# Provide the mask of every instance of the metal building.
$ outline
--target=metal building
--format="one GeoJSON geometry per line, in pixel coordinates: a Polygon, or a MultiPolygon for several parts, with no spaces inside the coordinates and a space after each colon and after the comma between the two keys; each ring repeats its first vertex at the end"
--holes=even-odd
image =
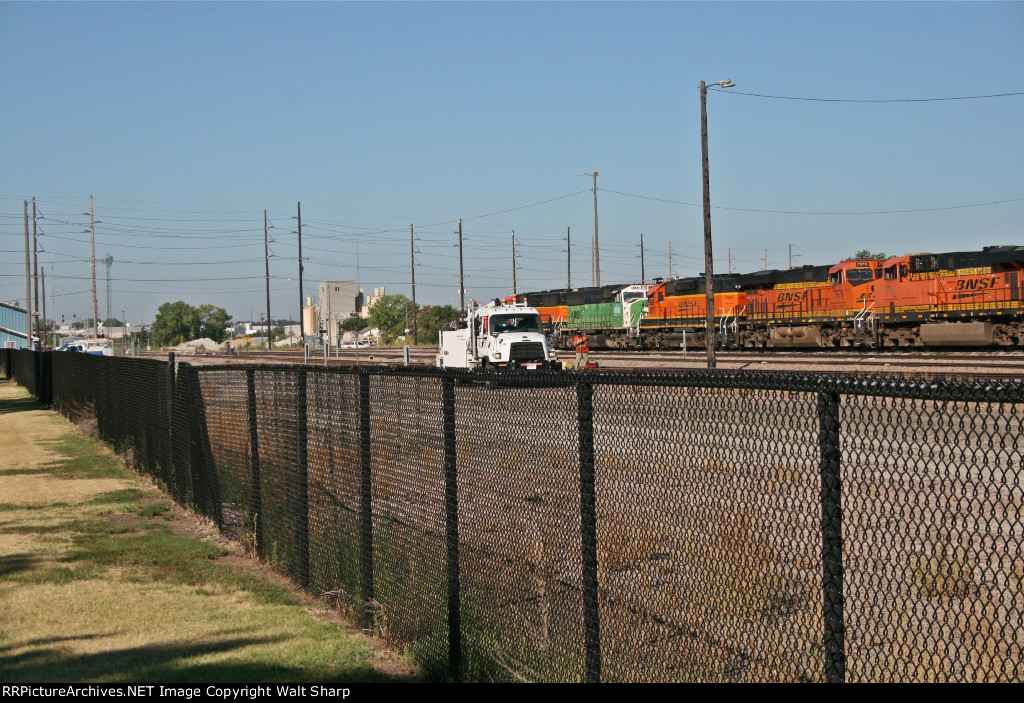
{"type": "MultiPolygon", "coordinates": [[[[22,349],[26,348],[26,332],[27,322],[26,318],[27,312],[25,308],[10,303],[0,302],[0,348],[11,348],[22,349]]],[[[33,337],[33,342],[38,341],[37,337],[33,337]]]]}

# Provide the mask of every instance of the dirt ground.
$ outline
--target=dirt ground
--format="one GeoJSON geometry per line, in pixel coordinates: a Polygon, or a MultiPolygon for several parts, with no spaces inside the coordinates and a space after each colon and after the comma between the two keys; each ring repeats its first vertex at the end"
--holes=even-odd
{"type": "MultiPolygon", "coordinates": [[[[100,590],[111,588],[110,578],[90,589],[83,580],[74,589],[63,588],[57,597],[52,582],[39,582],[36,595],[26,592],[24,576],[31,569],[55,570],[62,566],[61,551],[68,546],[60,540],[58,526],[70,517],[82,518],[91,504],[115,491],[139,491],[149,500],[165,500],[170,510],[157,519],[174,533],[217,546],[224,552],[217,560],[240,571],[289,590],[311,619],[337,628],[337,638],[354,638],[357,648],[369,652],[368,661],[384,681],[411,682],[421,680],[413,665],[400,653],[367,636],[313,596],[295,589],[288,580],[248,556],[240,546],[223,538],[209,521],[191,514],[171,502],[149,480],[126,471],[117,477],[81,478],[48,476],[47,470],[62,457],[50,447],[77,429],[56,413],[42,408],[12,381],[0,381],[0,509],[0,589],[12,615],[0,630],[7,631],[0,639],[0,681],[16,680],[3,673],[5,658],[43,657],[37,643],[59,640],[63,659],[119,655],[126,645],[124,639],[66,634],[75,631],[77,623],[67,621],[81,614],[84,628],[100,626],[104,617],[117,618],[137,605],[132,595],[113,603],[108,614],[94,599],[100,590]],[[59,599],[59,611],[46,616],[36,613],[39,603],[59,599]],[[109,641],[109,651],[103,652],[104,642],[109,641]]],[[[177,620],[194,611],[194,623],[184,623],[176,638],[187,641],[221,618],[228,622],[241,617],[235,612],[210,613],[219,601],[208,597],[201,608],[174,612],[177,620]]],[[[131,645],[167,641],[166,623],[144,615],[133,626],[131,645]],[[148,621],[155,630],[147,634],[143,629],[148,621]]],[[[114,537],[134,536],[133,524],[118,525],[117,521],[133,520],[142,525],[147,518],[133,515],[109,515],[108,522],[127,531],[114,537]]],[[[60,670],[36,669],[54,680],[63,680],[60,670]]],[[[144,609],[153,595],[138,594],[138,604],[144,609]]],[[[240,607],[237,598],[224,604],[228,612],[240,607]]]]}

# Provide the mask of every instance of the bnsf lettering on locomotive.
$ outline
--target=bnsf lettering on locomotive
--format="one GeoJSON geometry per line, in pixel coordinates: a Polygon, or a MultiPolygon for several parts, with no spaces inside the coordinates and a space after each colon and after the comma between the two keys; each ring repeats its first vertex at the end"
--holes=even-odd
{"type": "Polygon", "coordinates": [[[959,279],[957,282],[956,290],[961,291],[965,291],[986,290],[995,287],[995,278],[979,278],[977,279],[959,279]]]}
{"type": "Polygon", "coordinates": [[[807,291],[797,291],[795,292],[781,292],[779,295],[779,302],[799,302],[805,300],[807,296],[807,291]]]}

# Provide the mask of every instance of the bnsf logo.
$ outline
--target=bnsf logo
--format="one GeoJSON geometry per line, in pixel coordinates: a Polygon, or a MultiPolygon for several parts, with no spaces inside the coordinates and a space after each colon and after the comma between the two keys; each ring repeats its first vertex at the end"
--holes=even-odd
{"type": "Polygon", "coordinates": [[[780,292],[778,300],[781,302],[800,302],[806,300],[807,296],[807,291],[797,291],[793,292],[780,292]]]}
{"type": "Polygon", "coordinates": [[[984,290],[994,288],[996,283],[996,278],[980,278],[978,279],[961,279],[957,281],[956,290],[963,291],[984,290]]]}

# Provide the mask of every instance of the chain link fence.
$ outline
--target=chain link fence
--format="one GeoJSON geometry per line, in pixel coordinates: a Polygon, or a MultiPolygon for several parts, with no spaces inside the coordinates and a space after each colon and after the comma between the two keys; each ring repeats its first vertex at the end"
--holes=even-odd
{"type": "Polygon", "coordinates": [[[414,368],[231,365],[205,367],[145,360],[10,351],[0,357],[0,371],[29,387],[51,388],[54,407],[113,444],[133,468],[156,477],[177,500],[216,521],[221,530],[392,644],[406,649],[431,675],[452,680],[545,681],[1018,681],[1023,678],[1024,388],[1013,382],[969,382],[719,371],[493,374],[414,368]]]}

